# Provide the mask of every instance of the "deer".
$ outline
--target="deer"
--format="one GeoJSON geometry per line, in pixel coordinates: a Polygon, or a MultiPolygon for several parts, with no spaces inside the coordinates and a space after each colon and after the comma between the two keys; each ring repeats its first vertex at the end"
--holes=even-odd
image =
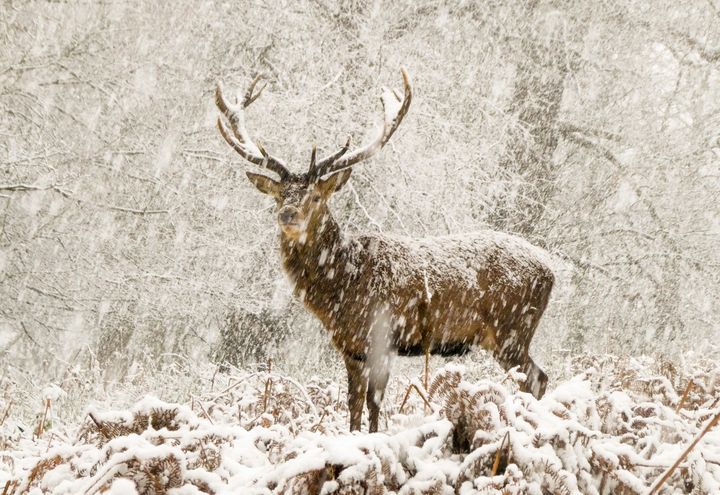
{"type": "Polygon", "coordinates": [[[260,95],[267,84],[256,90],[260,76],[253,79],[243,97],[239,93],[234,102],[225,97],[222,84],[218,81],[214,100],[220,112],[216,125],[227,144],[244,159],[266,173],[245,172],[248,180],[261,192],[276,200],[276,218],[279,229],[281,263],[297,298],[319,319],[346,365],[350,431],[360,430],[365,402],[369,413],[369,432],[377,432],[380,409],[390,374],[391,356],[461,355],[477,345],[488,351],[505,371],[515,368],[527,376],[519,389],[539,399],[545,391],[549,378],[529,355],[529,346],[548,303],[554,280],[549,253],[517,236],[493,230],[483,230],[469,234],[422,238],[412,238],[376,233],[346,234],[331,213],[328,200],[348,182],[354,166],[373,157],[388,143],[409,110],[413,92],[408,72],[402,67],[403,93],[385,88],[380,96],[384,118],[376,136],[364,145],[350,150],[350,138],[339,150],[319,159],[316,145],[311,146],[309,169],[302,173],[292,173],[284,161],[270,154],[259,142],[252,139],[245,126],[245,111],[260,95]]]}

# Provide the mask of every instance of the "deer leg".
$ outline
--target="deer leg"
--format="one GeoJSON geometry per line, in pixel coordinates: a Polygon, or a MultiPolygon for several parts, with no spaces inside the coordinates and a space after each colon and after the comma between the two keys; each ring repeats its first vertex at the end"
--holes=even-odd
{"type": "Polygon", "coordinates": [[[495,351],[494,356],[496,360],[505,371],[507,371],[514,367],[519,366],[521,372],[525,374],[526,378],[525,382],[520,385],[520,391],[531,393],[536,399],[540,399],[544,394],[547,386],[548,378],[546,374],[539,368],[529,355],[529,350],[530,342],[539,318],[539,315],[536,320],[531,322],[529,327],[521,327],[521,331],[514,333],[510,331],[505,332],[505,335],[518,335],[526,337],[510,341],[506,341],[504,345],[495,351]]]}
{"type": "Polygon", "coordinates": [[[520,384],[519,391],[529,393],[539,400],[545,393],[548,381],[548,377],[544,371],[528,356],[523,359],[503,359],[496,356],[496,359],[503,369],[507,371],[514,367],[519,366],[519,371],[526,375],[526,379],[524,383],[520,384]]]}
{"type": "Polygon", "coordinates": [[[548,282],[537,287],[539,292],[536,298],[536,310],[530,317],[525,319],[525,325],[523,332],[526,337],[526,342],[524,346],[524,358],[522,371],[526,374],[527,378],[520,391],[531,393],[536,399],[540,399],[545,393],[548,382],[548,376],[533,360],[528,354],[531,341],[539,324],[540,319],[547,305],[552,285],[552,281],[548,282]]]}
{"type": "Polygon", "coordinates": [[[370,369],[368,384],[367,401],[367,405],[369,413],[369,432],[373,433],[378,431],[378,426],[380,407],[383,400],[385,391],[389,378],[389,356],[386,356],[381,363],[376,363],[375,368],[370,369]]]}
{"type": "Polygon", "coordinates": [[[362,360],[356,359],[351,356],[344,356],[347,373],[348,383],[348,405],[350,417],[350,431],[359,431],[361,428],[361,422],[367,387],[367,378],[365,374],[365,364],[362,360]]]}
{"type": "Polygon", "coordinates": [[[548,376],[534,361],[529,355],[529,351],[530,343],[538,326],[549,296],[549,292],[547,292],[543,302],[539,304],[540,310],[536,311],[530,320],[526,320],[527,325],[524,330],[527,337],[527,342],[524,346],[524,357],[522,371],[526,374],[527,378],[525,382],[521,387],[521,391],[531,393],[536,399],[540,399],[545,393],[548,382],[548,376]]]}
{"type": "Polygon", "coordinates": [[[521,391],[531,393],[536,399],[540,399],[545,393],[548,381],[548,377],[544,371],[528,356],[522,371],[526,374],[527,378],[525,382],[521,387],[521,391]]]}

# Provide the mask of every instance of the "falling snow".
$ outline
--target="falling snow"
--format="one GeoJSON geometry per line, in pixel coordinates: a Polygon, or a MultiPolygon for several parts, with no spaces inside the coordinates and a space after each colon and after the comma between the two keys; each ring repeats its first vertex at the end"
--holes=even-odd
{"type": "Polygon", "coordinates": [[[444,0],[150,1],[7,1],[0,8],[0,495],[78,494],[321,493],[592,495],[720,493],[720,353],[720,25],[718,0],[453,2],[444,0]],[[262,96],[250,104],[246,88],[256,75],[262,96]],[[215,100],[218,82],[225,91],[227,112],[215,100]],[[306,175],[314,148],[321,167],[306,175]]]}

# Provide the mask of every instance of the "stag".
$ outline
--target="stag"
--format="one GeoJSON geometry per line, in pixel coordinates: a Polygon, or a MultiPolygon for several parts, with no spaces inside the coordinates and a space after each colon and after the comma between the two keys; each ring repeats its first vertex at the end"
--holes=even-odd
{"type": "Polygon", "coordinates": [[[320,159],[313,145],[307,173],[292,173],[282,160],[269,154],[260,143],[252,140],[245,126],[244,110],[258,98],[265,86],[255,91],[259,78],[253,80],[243,98],[229,101],[218,83],[215,103],[225,118],[218,117],[218,128],[225,141],[246,160],[278,175],[278,179],[247,171],[246,176],[258,190],[273,197],[277,204],[282,264],[299,299],[322,323],[346,364],[351,431],[360,429],[364,402],[369,410],[369,431],[377,432],[379,411],[389,376],[391,355],[462,354],[475,344],[489,351],[505,370],[516,367],[527,376],[520,388],[538,398],[544,394],[548,378],[528,355],[529,345],[548,302],[554,279],[544,251],[513,235],[488,230],[470,234],[418,239],[377,234],[345,235],[328,207],[330,197],[346,184],[355,165],[374,156],[387,143],[407,113],[413,96],[407,72],[402,68],[404,95],[385,88],[381,97],[385,118],[376,138],[361,147],[350,151],[350,140],[338,151],[320,159]]]}

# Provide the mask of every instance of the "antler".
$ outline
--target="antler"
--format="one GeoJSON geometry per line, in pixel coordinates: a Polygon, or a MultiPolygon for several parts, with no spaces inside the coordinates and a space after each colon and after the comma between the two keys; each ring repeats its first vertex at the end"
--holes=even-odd
{"type": "Polygon", "coordinates": [[[308,172],[308,177],[313,180],[317,179],[329,172],[324,172],[322,168],[333,163],[344,155],[349,150],[351,139],[349,136],[345,144],[338,152],[323,159],[319,162],[316,162],[316,153],[317,149],[315,145],[313,145],[311,156],[311,160],[308,172]]]}
{"type": "Polygon", "coordinates": [[[377,137],[366,145],[347,154],[350,143],[349,139],[341,150],[317,162],[313,161],[307,175],[311,177],[318,178],[323,175],[344,169],[373,156],[387,143],[402,121],[408,110],[412,99],[412,89],[407,71],[401,67],[404,91],[403,99],[393,90],[385,88],[381,97],[384,113],[383,128],[377,137]]]}
{"type": "Polygon", "coordinates": [[[217,106],[229,121],[232,131],[232,135],[221,117],[217,120],[218,129],[225,140],[234,150],[244,158],[254,164],[262,166],[276,173],[283,179],[291,175],[283,161],[268,154],[260,144],[253,141],[245,127],[244,110],[258,98],[266,86],[264,85],[255,93],[255,88],[262,76],[258,75],[253,80],[249,86],[244,98],[242,105],[229,103],[224,97],[221,82],[217,84],[215,99],[217,106]]]}

